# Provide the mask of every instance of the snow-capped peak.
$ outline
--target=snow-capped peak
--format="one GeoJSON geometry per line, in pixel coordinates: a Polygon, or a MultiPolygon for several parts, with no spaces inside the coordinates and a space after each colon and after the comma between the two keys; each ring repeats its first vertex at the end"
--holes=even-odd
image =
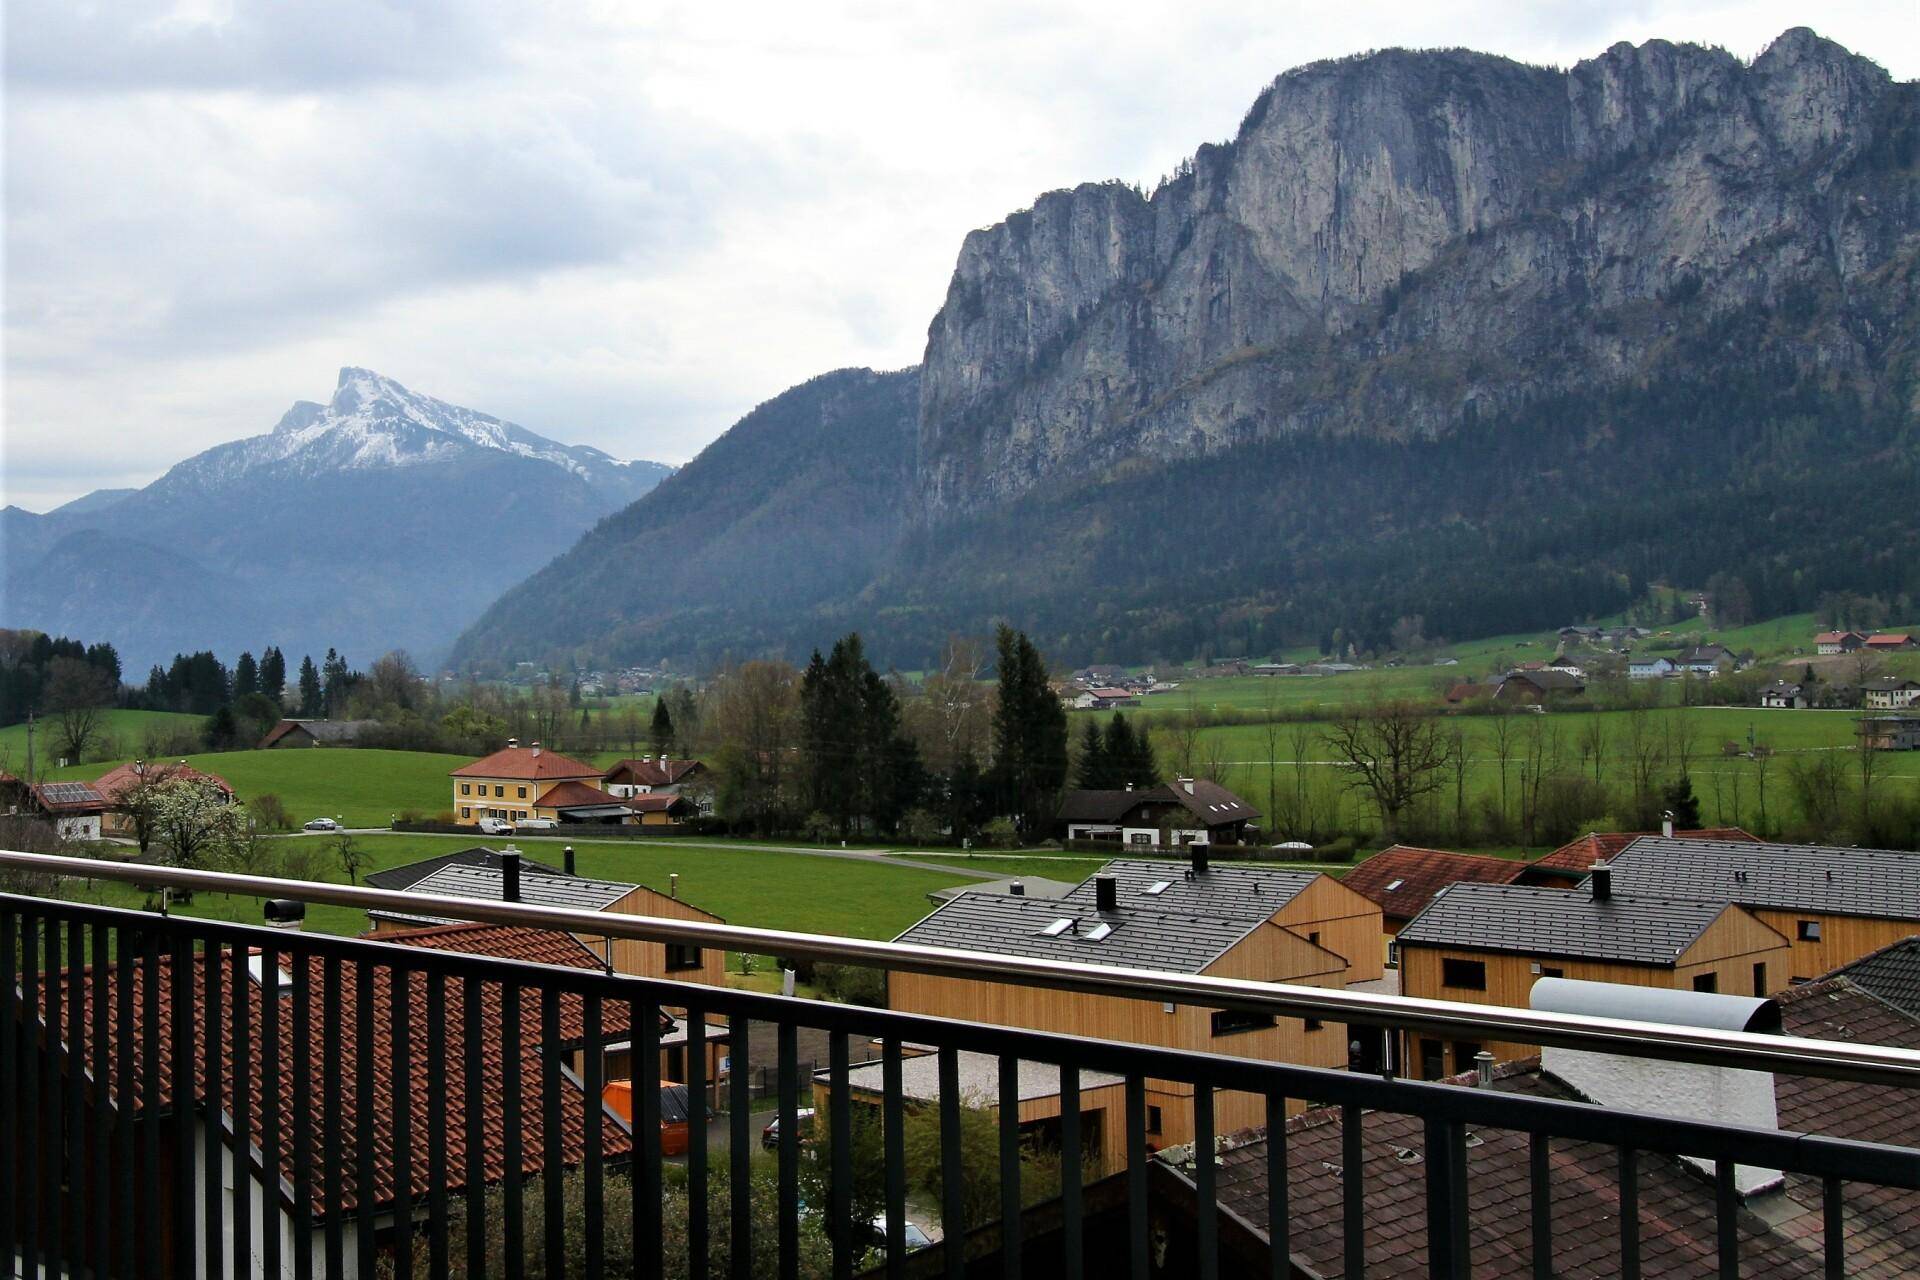
{"type": "Polygon", "coordinates": [[[199,483],[222,481],[265,467],[311,475],[340,471],[404,467],[449,460],[479,448],[546,462],[589,481],[613,478],[608,473],[629,465],[591,447],[563,445],[501,419],[420,394],[372,370],[351,366],[341,368],[333,396],[326,405],[297,400],[270,433],[220,446],[180,465],[170,478],[199,483]]]}

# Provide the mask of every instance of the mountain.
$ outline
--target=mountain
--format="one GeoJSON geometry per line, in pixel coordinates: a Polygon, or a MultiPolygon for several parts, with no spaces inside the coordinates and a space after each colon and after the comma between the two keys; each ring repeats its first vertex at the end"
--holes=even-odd
{"type": "MultiPolygon", "coordinates": [[[[1920,474],[1920,89],[1807,29],[1794,29],[1749,63],[1721,51],[1657,41],[1617,46],[1564,72],[1464,51],[1388,51],[1288,71],[1257,99],[1231,142],[1205,146],[1151,194],[1112,182],[1057,192],[964,240],[945,302],[930,324],[915,406],[895,418],[885,457],[912,456],[904,494],[873,476],[868,501],[905,517],[858,584],[801,576],[766,624],[728,583],[710,582],[695,626],[679,601],[604,582],[583,608],[588,561],[646,554],[606,529],[648,527],[666,485],[514,592],[462,638],[455,655],[478,663],[574,649],[621,657],[799,647],[831,627],[861,626],[881,656],[917,666],[948,631],[1013,619],[1065,658],[1145,659],[1349,638],[1380,644],[1402,617],[1457,639],[1620,609],[1649,581],[1737,577],[1764,613],[1802,610],[1824,589],[1920,598],[1920,521],[1903,498],[1920,474]]],[[[704,494],[746,493],[773,509],[792,498],[780,465],[720,441],[675,483],[704,494]]],[[[804,522],[762,543],[758,575],[781,580],[832,553],[837,530],[804,522]]],[[[861,438],[818,443],[843,453],[873,446],[864,414],[861,438]]]]}
{"type": "Polygon", "coordinates": [[[496,596],[572,543],[598,520],[647,492],[672,470],[654,462],[620,462],[595,449],[560,444],[508,422],[423,395],[366,369],[345,368],[328,403],[296,402],[270,433],[215,447],[180,463],[147,487],[109,502],[82,501],[40,516],[8,509],[4,525],[7,574],[0,624],[113,640],[132,672],[179,651],[212,647],[224,657],[278,643],[291,655],[334,647],[359,663],[401,647],[430,662],[496,596]]]}
{"type": "Polygon", "coordinates": [[[72,500],[53,510],[50,514],[80,515],[100,511],[139,491],[137,488],[102,488],[90,492],[72,500]]]}

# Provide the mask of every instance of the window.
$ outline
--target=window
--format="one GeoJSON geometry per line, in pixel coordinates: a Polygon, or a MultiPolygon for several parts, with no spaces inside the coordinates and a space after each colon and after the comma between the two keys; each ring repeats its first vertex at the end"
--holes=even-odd
{"type": "Polygon", "coordinates": [[[1420,1078],[1430,1080],[1441,1078],[1445,1073],[1442,1041],[1424,1038],[1419,1041],[1420,1057],[1420,1078]]]}
{"type": "Polygon", "coordinates": [[[1707,972],[1694,975],[1692,982],[1692,989],[1697,992],[1713,993],[1717,991],[1717,973],[1707,972]]]}
{"type": "Polygon", "coordinates": [[[1308,941],[1312,944],[1318,946],[1321,940],[1321,935],[1319,931],[1310,931],[1308,935],[1308,941]]]}
{"type": "Polygon", "coordinates": [[[1275,1026],[1275,1020],[1273,1015],[1231,1010],[1213,1012],[1211,1019],[1211,1030],[1214,1037],[1232,1035],[1275,1026]]]}
{"type": "Polygon", "coordinates": [[[517,792],[518,798],[527,798],[528,790],[526,786],[519,786],[517,792]]]}
{"type": "Polygon", "coordinates": [[[1304,1021],[1304,1027],[1307,1032],[1312,1032],[1321,1030],[1324,1024],[1322,1020],[1318,1018],[1306,1018],[1304,1021]]]}
{"type": "Polygon", "coordinates": [[[460,810],[460,815],[463,819],[471,817],[471,812],[470,807],[462,806],[460,810]]]}
{"type": "Polygon", "coordinates": [[[1146,1132],[1156,1134],[1162,1131],[1162,1108],[1155,1105],[1148,1105],[1147,1110],[1146,1132]]]}
{"type": "Polygon", "coordinates": [[[1152,838],[1149,833],[1139,832],[1129,835],[1129,842],[1136,845],[1147,845],[1151,844],[1152,838]]]}
{"type": "Polygon", "coordinates": [[[495,784],[494,793],[495,798],[504,798],[505,794],[505,790],[504,785],[495,784]]]}
{"type": "Polygon", "coordinates": [[[1053,937],[1059,937],[1072,927],[1073,922],[1071,918],[1056,918],[1043,928],[1040,932],[1042,936],[1053,937]]]}
{"type": "Polygon", "coordinates": [[[1765,997],[1768,993],[1768,983],[1767,966],[1765,962],[1757,962],[1752,965],[1753,987],[1753,994],[1757,997],[1765,997]]]}
{"type": "Polygon", "coordinates": [[[1454,1068],[1456,1075],[1477,1070],[1476,1056],[1482,1051],[1483,1046],[1479,1042],[1461,1041],[1454,1044],[1454,1068]]]}
{"type": "Polygon", "coordinates": [[[1565,977],[1563,968],[1558,967],[1542,966],[1541,971],[1541,977],[1560,978],[1565,977]]]}
{"type": "Polygon", "coordinates": [[[1485,962],[1446,958],[1442,961],[1442,984],[1448,987],[1484,991],[1486,987],[1486,967],[1485,962]]]}
{"type": "Polygon", "coordinates": [[[471,784],[462,782],[459,789],[461,795],[471,795],[471,784]]]}
{"type": "Polygon", "coordinates": [[[1405,881],[1397,878],[1386,885],[1384,891],[1389,892],[1396,891],[1404,885],[1405,881]]]}
{"type": "Polygon", "coordinates": [[[1821,922],[1816,920],[1800,920],[1797,926],[1797,938],[1801,941],[1820,941],[1822,936],[1821,927],[1821,922]]]}
{"type": "Polygon", "coordinates": [[[702,948],[695,946],[670,942],[666,947],[666,971],[671,972],[682,971],[701,968],[703,963],[702,948]]]}

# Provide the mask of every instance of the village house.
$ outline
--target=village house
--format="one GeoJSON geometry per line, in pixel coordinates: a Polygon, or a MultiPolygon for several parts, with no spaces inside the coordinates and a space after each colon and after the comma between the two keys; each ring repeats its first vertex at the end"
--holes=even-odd
{"type": "Polygon", "coordinates": [[[319,719],[282,719],[262,738],[256,749],[310,748],[324,746],[354,746],[365,735],[380,728],[380,721],[367,719],[338,721],[319,719]]]}
{"type": "Polygon", "coordinates": [[[1850,653],[1861,649],[1867,642],[1867,636],[1854,631],[1831,631],[1819,633],[1815,637],[1816,652],[1822,655],[1830,655],[1850,653]]]}
{"type": "Polygon", "coordinates": [[[600,788],[614,797],[625,798],[647,795],[665,795],[686,796],[699,813],[710,816],[713,810],[713,774],[702,761],[689,759],[672,759],[662,754],[653,758],[624,759],[605,771],[600,782],[600,788]]]}
{"type": "MultiPolygon", "coordinates": [[[[676,891],[665,894],[643,885],[593,879],[526,864],[515,849],[464,853],[425,861],[431,868],[402,886],[392,883],[376,887],[405,887],[410,893],[571,908],[625,916],[645,916],[724,923],[719,917],[679,898],[676,891]]],[[[712,948],[608,937],[584,932],[576,936],[614,973],[725,986],[724,951],[712,948]]],[[[374,907],[367,912],[372,936],[381,937],[396,930],[453,922],[446,917],[374,907]]],[[[412,868],[396,868],[392,871],[411,875],[412,868]]]]}
{"type": "MultiPolygon", "coordinates": [[[[1284,1170],[1290,1212],[1284,1244],[1294,1277],[1350,1275],[1343,1213],[1346,1185],[1365,1186],[1364,1260],[1368,1276],[1425,1276],[1429,1250],[1428,1133],[1420,1119],[1383,1110],[1365,1112],[1363,1143],[1352,1143],[1342,1108],[1324,1106],[1288,1120],[1283,1136],[1262,1127],[1221,1137],[1215,1179],[1221,1277],[1274,1276],[1273,1170],[1284,1170]]],[[[1527,1211],[1536,1148],[1525,1131],[1478,1126],[1470,1137],[1473,1275],[1609,1276],[1621,1273],[1618,1211],[1624,1197],[1620,1151],[1603,1142],[1554,1141],[1551,1257],[1536,1260],[1535,1220],[1527,1211]]],[[[1698,997],[1734,1008],[1668,1014],[1723,1027],[1733,1021],[1801,1038],[1920,1048],[1920,1007],[1888,997],[1920,994],[1920,947],[1902,943],[1905,953],[1866,962],[1764,1002],[1698,997]]],[[[1738,1082],[1704,1068],[1692,1115],[1728,1122],[1903,1147],[1920,1146],[1920,1113],[1898,1086],[1754,1072],[1738,1082]]],[[[1640,1225],[1639,1274],[1647,1280],[1689,1280],[1711,1272],[1720,1252],[1714,1178],[1696,1161],[1641,1151],[1632,1165],[1639,1204],[1661,1206],[1640,1225]]],[[[1744,1181],[1735,1243],[1740,1277],[1777,1280],[1819,1275],[1824,1267],[1822,1222],[1829,1188],[1819,1178],[1793,1173],[1744,1181]]],[[[1673,1069],[1621,1058],[1627,1069],[1598,1070],[1600,1056],[1552,1052],[1448,1079],[1449,1086],[1527,1098],[1587,1101],[1623,1111],[1668,1112],[1673,1102],[1658,1091],[1673,1069]]],[[[1837,1182],[1851,1274],[1895,1277],[1910,1269],[1912,1242],[1920,1237],[1920,1203],[1911,1193],[1837,1182]]],[[[1150,1195],[1167,1216],[1165,1276],[1196,1274],[1197,1186],[1183,1150],[1164,1151],[1150,1168],[1150,1195]]],[[[1106,1202],[1090,1186],[1089,1203],[1106,1202]]]]}
{"type": "MultiPolygon", "coordinates": [[[[1116,860],[1063,899],[976,893],[961,894],[897,937],[899,942],[1017,956],[1338,988],[1382,976],[1380,908],[1324,874],[1240,865],[1211,865],[1202,854],[1193,861],[1116,860]]],[[[1208,1051],[1327,1067],[1343,1066],[1349,1060],[1344,1030],[1335,1025],[1174,1004],[897,971],[889,976],[888,1004],[896,1010],[1103,1039],[1208,1051]]],[[[1147,1084],[1149,1142],[1154,1146],[1192,1140],[1191,1086],[1150,1079],[1147,1084]]],[[[1222,1128],[1241,1127],[1264,1115],[1265,1099],[1225,1093],[1218,1102],[1222,1128]]],[[[1120,1131],[1116,1114],[1096,1132],[1120,1131]]]]}
{"type": "Polygon", "coordinates": [[[1920,716],[1883,714],[1861,717],[1855,726],[1862,746],[1869,750],[1886,751],[1920,750],[1920,716]]]}
{"type": "MultiPolygon", "coordinates": [[[[474,1174],[495,1181],[505,1142],[506,1109],[497,1087],[476,1093],[487,1101],[479,1117],[484,1147],[469,1150],[467,1123],[447,1123],[438,1186],[427,1146],[430,1098],[466,1096],[465,983],[448,982],[436,1008],[423,978],[396,985],[389,967],[372,970],[372,1005],[362,1011],[353,981],[336,988],[338,1016],[325,1013],[327,959],[317,954],[267,970],[258,954],[222,948],[192,956],[195,972],[176,983],[166,953],[158,956],[153,990],[136,969],[133,995],[121,1002],[119,967],[69,983],[45,1055],[44,1078],[57,1081],[69,1071],[68,1043],[90,1039],[80,1028],[106,1028],[109,1055],[133,1054],[119,1039],[168,1044],[176,1018],[175,993],[183,984],[192,994],[195,1027],[214,1025],[205,1006],[207,985],[250,1003],[249,1025],[263,1027],[265,1006],[274,1004],[282,1088],[241,1111],[208,1076],[207,1036],[191,1034],[193,1094],[222,1099],[216,1110],[174,1106],[178,1081],[172,1066],[154,1076],[159,1092],[152,1099],[120,1092],[90,1100],[76,1115],[87,1147],[118,1163],[150,1140],[120,1137],[142,1132],[156,1136],[157,1176],[169,1187],[184,1179],[192,1221],[176,1220],[174,1195],[153,1195],[137,1219],[115,1223],[115,1233],[135,1237],[143,1256],[166,1259],[179,1233],[193,1233],[195,1275],[226,1269],[234,1240],[209,1241],[202,1206],[216,1178],[219,1222],[248,1222],[247,1248],[258,1260],[271,1233],[288,1274],[307,1271],[330,1274],[323,1235],[335,1226],[343,1243],[341,1277],[373,1280],[356,1269],[361,1213],[358,1126],[329,1115],[317,1092],[334,1063],[353,1063],[373,1072],[373,1215],[379,1243],[393,1236],[398,1212],[414,1231],[433,1200],[460,1193],[474,1174]],[[439,1078],[430,1082],[424,1030],[437,1019],[448,1040],[439,1078]],[[297,1158],[333,1147],[338,1156],[299,1188],[292,1177],[297,1158]],[[377,1048],[395,1043],[395,1006],[404,1006],[415,1049],[404,1057],[377,1048]],[[397,1170],[404,1167],[412,1198],[402,1209],[393,1198],[397,1170]],[[316,1096],[298,1098],[290,1085],[298,1071],[315,1083],[316,1096]],[[311,1233],[299,1227],[302,1191],[311,1198],[311,1233]],[[94,1018],[93,1002],[100,994],[121,1016],[94,1018]],[[262,1143],[269,1131],[279,1135],[270,1170],[262,1143]],[[363,1017],[372,1025],[373,1045],[358,1040],[363,1017]],[[181,1151],[194,1153],[189,1167],[179,1166],[181,1151]]],[[[558,1041],[549,1041],[539,1000],[522,999],[519,1020],[520,1116],[543,1115],[548,1060],[577,1055],[585,1048],[581,999],[559,996],[558,1041]]],[[[431,942],[452,949],[577,968],[594,968],[597,958],[564,934],[524,927],[463,925],[457,945],[442,937],[431,942]]],[[[624,1159],[632,1150],[631,1131],[617,1116],[583,1097],[578,1076],[559,1071],[561,1152],[554,1167],[578,1166],[584,1154],[589,1114],[600,1124],[601,1149],[608,1160],[624,1159]]],[[[497,988],[486,993],[478,1056],[496,1072],[507,1054],[497,988]]],[[[534,1178],[548,1167],[542,1128],[530,1125],[518,1135],[523,1177],[534,1178]]],[[[625,1013],[617,1002],[602,1007],[602,1035],[626,1035],[625,1013]]],[[[109,1177],[154,1176],[131,1167],[115,1167],[109,1177]]],[[[428,945],[419,935],[386,938],[399,945],[428,945]]],[[[47,984],[40,989],[44,1009],[56,1008],[47,984]]]]}
{"type": "Polygon", "coordinates": [[[1609,861],[1638,838],[1660,834],[1698,840],[1757,842],[1757,837],[1744,829],[1736,827],[1712,828],[1674,831],[1670,822],[1663,832],[1593,832],[1577,838],[1535,861],[1522,864],[1522,873],[1516,883],[1570,889],[1584,879],[1595,864],[1609,861]]]}
{"type": "Polygon", "coordinates": [[[1883,676],[1862,681],[1860,688],[1862,706],[1869,710],[1905,710],[1913,707],[1920,698],[1920,680],[1891,676],[1883,676]]]}
{"type": "Polygon", "coordinates": [[[1493,697],[1495,703],[1505,705],[1545,705],[1551,702],[1578,698],[1584,695],[1586,688],[1584,677],[1561,670],[1543,666],[1538,669],[1511,671],[1499,679],[1493,697]]]}
{"type": "Polygon", "coordinates": [[[1812,705],[1808,689],[1803,684],[1777,681],[1761,690],[1758,701],[1762,707],[1780,709],[1801,709],[1812,705]]]}
{"type": "Polygon", "coordinates": [[[524,749],[512,738],[505,748],[452,772],[455,823],[472,827],[485,818],[513,821],[530,817],[563,819],[562,809],[620,807],[617,798],[599,790],[602,772],[598,767],[543,749],[537,741],[524,749]],[[579,784],[576,789],[557,790],[567,783],[579,784]]]}
{"type": "Polygon", "coordinates": [[[1667,678],[1679,674],[1679,665],[1672,659],[1662,655],[1649,655],[1631,659],[1628,666],[1629,679],[1667,678]]]}
{"type": "Polygon", "coordinates": [[[135,810],[142,792],[148,788],[175,782],[194,783],[208,788],[229,804],[236,798],[234,788],[220,775],[194,768],[184,760],[169,765],[137,760],[119,766],[94,781],[92,787],[106,805],[101,822],[101,834],[108,837],[136,838],[138,834],[135,810]]]}
{"type": "Polygon", "coordinates": [[[107,803],[92,784],[81,782],[65,781],[30,784],[0,771],[0,805],[9,816],[24,816],[45,821],[62,841],[95,840],[100,838],[107,803]]]}
{"type": "Polygon", "coordinates": [[[1737,842],[1654,836],[1633,840],[1610,861],[1612,887],[1620,894],[1662,894],[1710,903],[1736,903],[1789,941],[1792,951],[1791,981],[1806,981],[1920,931],[1920,854],[1902,851],[1761,842],[1737,842]]]}
{"type": "Polygon", "coordinates": [[[1341,883],[1377,904],[1381,908],[1385,938],[1388,943],[1444,889],[1458,883],[1513,884],[1528,867],[1524,861],[1396,844],[1362,861],[1341,879],[1341,883]]]}
{"type": "Polygon", "coordinates": [[[1706,644],[1681,651],[1674,660],[1678,675],[1712,676],[1736,670],[1739,665],[1737,656],[1722,644],[1706,644]]]}
{"type": "Polygon", "coordinates": [[[1920,644],[1911,633],[1876,633],[1866,638],[1863,647],[1869,651],[1879,653],[1912,651],[1920,648],[1920,644]]]}
{"type": "Polygon", "coordinates": [[[1064,794],[1058,816],[1068,839],[1114,841],[1132,848],[1177,848],[1197,844],[1237,844],[1243,841],[1252,822],[1262,815],[1225,788],[1208,780],[1182,777],[1169,786],[1118,790],[1073,790],[1064,794]]]}
{"type": "MultiPolygon", "coordinates": [[[[1438,893],[1424,912],[1402,929],[1394,944],[1403,996],[1527,1009],[1533,984],[1544,976],[1668,989],[1764,995],[1784,985],[1795,964],[1788,939],[1739,905],[1681,897],[1674,890],[1623,892],[1602,868],[1591,873],[1586,890],[1571,892],[1515,885],[1457,884],[1438,893]]],[[[1486,1049],[1502,1062],[1534,1052],[1533,1046],[1510,1042],[1475,1042],[1422,1034],[1408,1037],[1402,1062],[1421,1079],[1436,1079],[1474,1069],[1475,1055],[1486,1049]]]]}

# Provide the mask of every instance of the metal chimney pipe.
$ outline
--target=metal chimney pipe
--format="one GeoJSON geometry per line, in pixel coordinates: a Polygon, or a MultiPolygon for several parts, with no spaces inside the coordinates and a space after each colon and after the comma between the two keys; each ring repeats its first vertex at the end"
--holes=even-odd
{"type": "Polygon", "coordinates": [[[1662,829],[1662,835],[1666,838],[1672,838],[1675,833],[1675,815],[1671,810],[1663,812],[1662,829]]]}
{"type": "Polygon", "coordinates": [[[1476,1054],[1474,1059],[1477,1085],[1481,1088],[1489,1087],[1493,1084],[1495,1059],[1493,1054],[1486,1050],[1482,1050],[1476,1054]]]}
{"type": "Polygon", "coordinates": [[[677,900],[679,875],[678,873],[670,873],[669,877],[670,891],[669,897],[677,900]]]}
{"type": "Polygon", "coordinates": [[[1117,910],[1117,879],[1109,874],[1095,877],[1096,905],[1098,911],[1108,912],[1117,910]]]}
{"type": "Polygon", "coordinates": [[[1189,846],[1191,851],[1192,870],[1196,873],[1205,873],[1209,870],[1208,853],[1208,845],[1204,842],[1195,842],[1189,846]]]}
{"type": "Polygon", "coordinates": [[[1590,875],[1591,897],[1594,902],[1604,902],[1611,900],[1611,866],[1605,862],[1596,862],[1591,869],[1590,875]]]}
{"type": "Polygon", "coordinates": [[[566,874],[571,875],[576,874],[576,856],[574,847],[570,845],[563,848],[563,868],[566,874]]]}
{"type": "Polygon", "coordinates": [[[509,848],[501,853],[500,857],[503,880],[503,900],[516,903],[521,901],[521,854],[515,849],[509,848]]]}
{"type": "Polygon", "coordinates": [[[1025,888],[1023,880],[1015,879],[1010,882],[1008,889],[1008,893],[1012,896],[1025,896],[1025,888]]]}

